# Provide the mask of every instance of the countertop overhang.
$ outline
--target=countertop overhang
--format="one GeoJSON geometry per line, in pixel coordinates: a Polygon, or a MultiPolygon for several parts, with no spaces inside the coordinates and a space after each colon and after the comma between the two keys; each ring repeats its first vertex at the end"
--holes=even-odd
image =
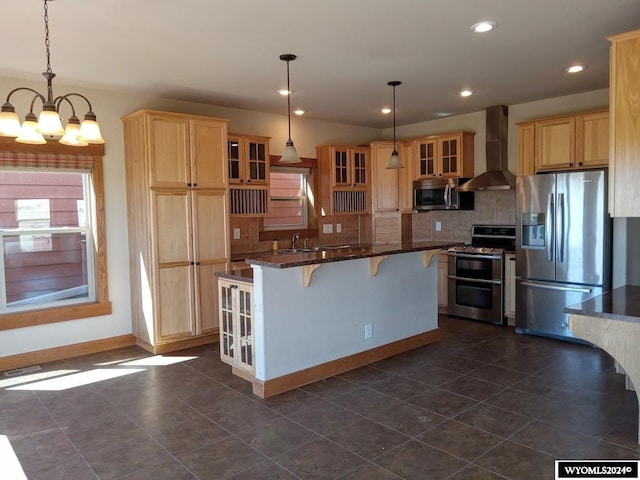
{"type": "Polygon", "coordinates": [[[578,304],[570,306],[564,309],[566,313],[591,317],[610,319],[631,322],[640,323],[640,286],[626,286],[616,288],[578,304]]]}
{"type": "Polygon", "coordinates": [[[379,245],[365,246],[355,246],[347,248],[314,252],[269,255],[245,258],[245,262],[251,265],[256,265],[273,268],[288,268],[309,265],[344,261],[356,259],[398,254],[410,252],[440,249],[446,249],[452,246],[464,244],[461,242],[451,242],[430,241],[426,242],[407,242],[400,244],[379,245]]]}

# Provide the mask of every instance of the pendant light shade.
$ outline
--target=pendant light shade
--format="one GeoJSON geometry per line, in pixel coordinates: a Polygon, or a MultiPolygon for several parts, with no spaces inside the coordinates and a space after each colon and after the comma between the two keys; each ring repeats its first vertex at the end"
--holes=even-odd
{"type": "Polygon", "coordinates": [[[400,85],[402,83],[399,81],[390,81],[387,85],[392,86],[393,92],[393,151],[388,163],[386,167],[388,169],[397,169],[404,168],[397,151],[396,136],[396,105],[395,90],[396,86],[400,85]]]}
{"type": "Polygon", "coordinates": [[[291,92],[290,86],[289,63],[297,58],[297,56],[292,54],[282,54],[279,58],[287,63],[287,86],[288,130],[288,139],[279,162],[288,164],[301,163],[301,159],[299,157],[291,137],[291,104],[290,100],[291,92]]]}

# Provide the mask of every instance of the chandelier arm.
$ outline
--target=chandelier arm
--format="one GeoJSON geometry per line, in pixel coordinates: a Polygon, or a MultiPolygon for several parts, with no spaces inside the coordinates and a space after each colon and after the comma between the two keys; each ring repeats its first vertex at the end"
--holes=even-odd
{"type": "Polygon", "coordinates": [[[44,105],[45,101],[46,103],[46,98],[41,94],[35,90],[31,88],[27,87],[19,87],[14,89],[9,92],[6,99],[6,103],[10,103],[9,101],[11,96],[16,92],[22,90],[26,90],[31,92],[35,94],[35,96],[33,100],[32,101],[31,106],[33,109],[33,103],[35,102],[35,98],[40,98],[44,105]]]}
{"type": "Polygon", "coordinates": [[[55,99],[54,104],[55,102],[56,111],[59,112],[60,108],[60,106],[63,100],[67,102],[70,106],[72,110],[72,116],[76,117],[76,114],[75,109],[73,104],[67,97],[67,95],[63,95],[65,96],[60,96],[55,99]]]}
{"type": "Polygon", "coordinates": [[[87,102],[89,109],[88,113],[86,115],[90,116],[95,117],[95,113],[93,113],[93,111],[91,103],[87,97],[81,94],[75,92],[71,92],[64,95],[58,96],[54,101],[58,106],[60,102],[63,98],[64,99],[71,103],[71,101],[67,98],[71,96],[76,96],[81,98],[85,100],[87,102]]]}

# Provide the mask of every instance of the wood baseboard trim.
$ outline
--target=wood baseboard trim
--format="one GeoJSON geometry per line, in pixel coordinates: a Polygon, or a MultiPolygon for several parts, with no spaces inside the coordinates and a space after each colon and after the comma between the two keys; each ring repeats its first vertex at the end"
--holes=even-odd
{"type": "Polygon", "coordinates": [[[42,350],[9,356],[0,358],[0,371],[3,371],[51,362],[114,349],[136,345],[136,340],[133,335],[129,334],[120,336],[75,344],[42,350]]]}
{"type": "Polygon", "coordinates": [[[198,337],[190,338],[182,340],[174,341],[167,343],[152,345],[141,339],[136,339],[136,344],[142,348],[154,354],[163,354],[194,347],[217,342],[219,341],[219,333],[215,333],[198,337]]]}
{"type": "Polygon", "coordinates": [[[262,398],[270,397],[304,385],[360,367],[440,340],[440,330],[437,328],[430,331],[345,357],[266,381],[253,380],[253,393],[262,398]]]}

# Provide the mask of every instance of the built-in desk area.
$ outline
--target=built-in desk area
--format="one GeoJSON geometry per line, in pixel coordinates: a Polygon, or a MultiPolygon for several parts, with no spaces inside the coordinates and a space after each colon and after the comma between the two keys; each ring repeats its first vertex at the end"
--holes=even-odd
{"type": "Polygon", "coordinates": [[[565,312],[569,313],[569,326],[575,337],[591,342],[610,354],[623,369],[637,393],[640,386],[640,286],[624,286],[612,290],[604,294],[575,305],[566,308],[565,312]]]}

